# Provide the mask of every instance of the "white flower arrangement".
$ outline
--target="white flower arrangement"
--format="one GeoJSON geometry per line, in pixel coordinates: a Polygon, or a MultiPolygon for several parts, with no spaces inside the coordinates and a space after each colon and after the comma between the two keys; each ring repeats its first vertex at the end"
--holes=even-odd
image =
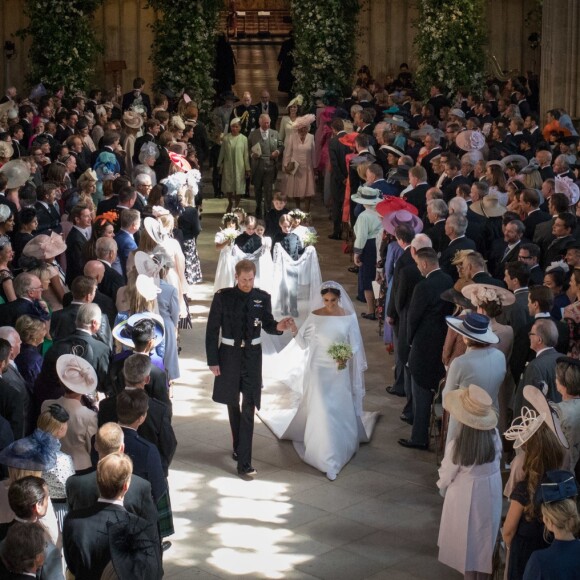
{"type": "Polygon", "coordinates": [[[416,77],[417,83],[426,95],[432,83],[443,83],[452,95],[461,87],[477,91],[482,89],[484,79],[485,53],[483,49],[486,40],[485,25],[485,6],[482,0],[418,0],[419,15],[414,24],[418,31],[415,40],[419,61],[416,77]]]}
{"type": "Polygon", "coordinates": [[[31,38],[28,63],[31,68],[26,78],[31,86],[41,83],[53,89],[63,86],[70,95],[87,88],[95,71],[96,57],[98,52],[102,51],[102,46],[97,41],[92,21],[96,10],[104,0],[24,0],[24,12],[28,20],[27,26],[17,31],[19,38],[31,38]]]}
{"type": "Polygon", "coordinates": [[[316,232],[309,230],[304,236],[302,241],[305,246],[312,246],[316,245],[318,241],[318,237],[316,233],[316,232]]]}
{"type": "Polygon", "coordinates": [[[224,228],[216,233],[215,239],[215,243],[219,243],[219,244],[223,243],[227,241],[231,244],[233,243],[240,233],[239,231],[234,228],[224,228]]]}
{"type": "Polygon", "coordinates": [[[475,306],[479,306],[492,302],[497,302],[501,304],[501,300],[496,291],[490,288],[477,288],[473,293],[472,291],[471,301],[475,306]]]}
{"type": "Polygon", "coordinates": [[[338,370],[345,370],[348,360],[352,359],[353,353],[352,348],[350,344],[346,343],[333,343],[329,348],[327,352],[332,359],[338,363],[338,370]]]}

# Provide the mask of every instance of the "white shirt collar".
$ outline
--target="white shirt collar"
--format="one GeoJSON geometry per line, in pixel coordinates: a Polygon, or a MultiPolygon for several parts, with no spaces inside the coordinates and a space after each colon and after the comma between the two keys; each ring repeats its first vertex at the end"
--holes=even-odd
{"type": "Polygon", "coordinates": [[[554,350],[553,347],[545,347],[536,353],[536,358],[542,353],[549,350],[554,350]]]}
{"type": "Polygon", "coordinates": [[[116,499],[112,500],[100,497],[99,496],[98,503],[104,503],[114,505],[116,505],[124,508],[123,500],[121,499],[116,499]]]}

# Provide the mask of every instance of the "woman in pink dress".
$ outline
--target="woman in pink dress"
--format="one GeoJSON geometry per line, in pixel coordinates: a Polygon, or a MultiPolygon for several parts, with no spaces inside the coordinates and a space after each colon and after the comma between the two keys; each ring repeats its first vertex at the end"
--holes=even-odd
{"type": "Polygon", "coordinates": [[[294,124],[294,131],[287,141],[283,158],[283,169],[286,176],[286,188],[285,192],[288,198],[293,198],[297,208],[301,208],[301,200],[305,200],[305,211],[309,213],[311,200],[315,193],[315,179],[314,175],[315,165],[315,147],[314,136],[308,132],[315,119],[314,115],[310,114],[298,118],[294,124]]]}

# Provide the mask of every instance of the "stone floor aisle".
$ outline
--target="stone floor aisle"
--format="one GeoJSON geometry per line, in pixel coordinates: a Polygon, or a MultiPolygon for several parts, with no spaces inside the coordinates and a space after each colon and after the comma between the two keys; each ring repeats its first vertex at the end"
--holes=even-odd
{"type": "MultiPolygon", "coordinates": [[[[289,441],[278,441],[256,417],[253,463],[259,473],[254,482],[238,479],[231,453],[226,407],[211,402],[212,378],[205,363],[204,340],[206,318],[212,295],[217,254],[212,241],[226,202],[209,198],[204,203],[203,228],[198,242],[205,282],[197,287],[197,300],[192,309],[195,328],[181,333],[182,380],[174,387],[174,423],[179,445],[169,474],[176,533],[171,539],[174,545],[165,555],[166,578],[176,579],[245,577],[252,578],[309,578],[354,580],[368,578],[395,580],[461,578],[456,573],[438,563],[436,542],[442,501],[435,488],[437,476],[434,454],[402,449],[396,439],[408,436],[410,428],[399,420],[403,400],[385,394],[385,385],[390,382],[392,361],[379,338],[376,323],[360,319],[368,360],[366,408],[382,413],[370,444],[365,444],[332,484],[324,475],[300,461],[289,441]]],[[[354,296],[356,280],[348,271],[349,257],[341,253],[341,243],[326,239],[330,230],[326,211],[319,202],[314,209],[314,225],[319,229],[319,251],[323,280],[336,279],[354,296]]],[[[253,203],[243,200],[249,211],[253,203]]]]}

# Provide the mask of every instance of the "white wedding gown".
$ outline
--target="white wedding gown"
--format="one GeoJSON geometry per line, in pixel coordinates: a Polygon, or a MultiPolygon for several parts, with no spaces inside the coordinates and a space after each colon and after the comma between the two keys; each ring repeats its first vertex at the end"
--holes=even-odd
{"type": "Polygon", "coordinates": [[[356,315],[334,316],[322,316],[311,313],[293,341],[278,354],[265,357],[264,366],[264,388],[259,416],[278,438],[292,440],[295,448],[301,459],[334,479],[357,450],[360,442],[369,442],[378,413],[366,413],[362,411],[362,399],[364,395],[363,373],[366,368],[363,357],[355,355],[364,352],[356,315]],[[344,370],[338,370],[337,364],[328,354],[329,347],[335,343],[350,343],[354,354],[344,370]]]}

